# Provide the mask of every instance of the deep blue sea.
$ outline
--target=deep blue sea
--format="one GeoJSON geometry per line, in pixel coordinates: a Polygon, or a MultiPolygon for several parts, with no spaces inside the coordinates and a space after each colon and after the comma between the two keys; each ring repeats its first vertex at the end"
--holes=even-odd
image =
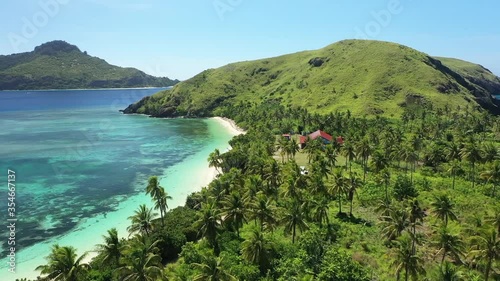
{"type": "MultiPolygon", "coordinates": [[[[126,219],[139,204],[150,200],[143,193],[147,178],[152,175],[162,176],[162,183],[175,200],[168,205],[181,205],[196,183],[189,182],[189,188],[182,185],[184,180],[196,180],[204,175],[208,154],[216,148],[225,148],[231,135],[214,120],[158,119],[137,115],[124,115],[117,111],[145,96],[153,94],[161,89],[128,89],[122,90],[23,91],[0,92],[0,186],[5,186],[0,192],[0,220],[7,223],[7,169],[16,171],[16,248],[19,263],[25,262],[27,272],[40,263],[47,254],[52,243],[68,243],[80,249],[90,250],[107,228],[118,227],[125,237],[126,219]]],[[[0,231],[0,236],[4,258],[6,254],[7,231],[0,231]]],[[[5,258],[0,265],[0,270],[5,269],[5,258]]],[[[15,277],[31,277],[24,274],[15,277]]]]}

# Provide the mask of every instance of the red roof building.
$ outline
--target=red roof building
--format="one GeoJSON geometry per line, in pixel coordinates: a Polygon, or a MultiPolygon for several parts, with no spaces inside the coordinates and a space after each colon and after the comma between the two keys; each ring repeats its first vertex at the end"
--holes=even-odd
{"type": "Polygon", "coordinates": [[[309,135],[309,138],[312,140],[314,140],[320,137],[329,142],[332,142],[333,138],[333,137],[325,132],[319,130],[309,135]]]}
{"type": "MultiPolygon", "coordinates": [[[[322,139],[324,143],[331,143],[334,139],[332,136],[325,132],[320,130],[319,130],[315,132],[314,132],[307,136],[299,136],[299,144],[301,148],[304,148],[308,139],[313,140],[320,138],[322,139]]],[[[339,136],[335,138],[335,139],[338,144],[343,145],[344,143],[344,139],[340,136],[339,136]]]]}
{"type": "Polygon", "coordinates": [[[305,144],[307,141],[307,137],[305,136],[301,136],[303,135],[299,136],[299,143],[301,144],[305,144]]]}

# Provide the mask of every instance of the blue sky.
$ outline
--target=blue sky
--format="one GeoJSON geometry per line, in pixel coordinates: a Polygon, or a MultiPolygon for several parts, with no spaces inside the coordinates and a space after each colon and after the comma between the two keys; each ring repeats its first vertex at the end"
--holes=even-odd
{"type": "Polygon", "coordinates": [[[461,1],[435,0],[273,0],[33,0],[2,1],[0,12],[0,54],[9,54],[21,51],[29,51],[39,44],[56,39],[60,39],[79,46],[81,50],[102,58],[113,64],[136,67],[150,74],[182,79],[186,79],[208,68],[218,67],[233,62],[273,56],[310,49],[317,49],[340,40],[352,38],[364,38],[396,42],[404,44],[432,55],[454,57],[480,63],[500,76],[500,24],[496,19],[500,10],[500,1],[492,0],[461,1]]]}

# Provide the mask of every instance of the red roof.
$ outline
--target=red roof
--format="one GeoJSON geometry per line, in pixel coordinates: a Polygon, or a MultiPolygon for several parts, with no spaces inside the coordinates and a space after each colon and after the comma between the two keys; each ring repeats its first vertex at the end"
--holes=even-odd
{"type": "Polygon", "coordinates": [[[344,143],[344,138],[343,140],[342,136],[338,136],[336,140],[338,144],[343,145],[344,143]]]}
{"type": "Polygon", "coordinates": [[[321,137],[324,139],[325,139],[330,142],[332,142],[333,138],[333,137],[325,132],[319,130],[309,135],[309,137],[311,140],[315,140],[316,138],[321,137]]]}
{"type": "Polygon", "coordinates": [[[302,134],[299,138],[299,143],[301,144],[305,144],[307,141],[307,137],[306,136],[302,136],[302,134]]]}

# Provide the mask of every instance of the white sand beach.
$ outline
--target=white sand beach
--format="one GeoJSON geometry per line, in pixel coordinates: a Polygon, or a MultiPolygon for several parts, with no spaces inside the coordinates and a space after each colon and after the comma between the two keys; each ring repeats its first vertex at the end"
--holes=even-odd
{"type": "Polygon", "coordinates": [[[210,119],[212,119],[217,121],[223,126],[229,130],[230,130],[232,134],[236,136],[237,135],[246,134],[246,131],[236,125],[235,121],[232,120],[224,117],[214,117],[210,119]]]}
{"type": "MultiPolygon", "coordinates": [[[[71,232],[42,243],[38,243],[20,252],[16,274],[11,274],[0,279],[6,281],[13,281],[17,278],[35,279],[40,273],[34,270],[37,266],[46,263],[45,257],[50,253],[51,246],[56,243],[62,246],[72,246],[77,249],[79,254],[88,253],[85,261],[89,261],[98,254],[95,251],[97,244],[103,243],[102,237],[110,229],[114,227],[118,230],[119,237],[128,237],[127,229],[129,222],[128,217],[132,215],[139,205],[145,204],[149,207],[153,206],[151,198],[142,192],[124,199],[114,211],[87,219],[71,232]]],[[[163,175],[159,175],[161,184],[173,198],[169,203],[169,207],[173,208],[184,205],[187,197],[191,193],[199,191],[210,183],[217,175],[216,169],[208,167],[207,157],[216,148],[222,151],[230,148],[227,142],[234,136],[246,133],[242,129],[237,127],[232,120],[221,118],[212,118],[215,122],[208,120],[210,132],[214,136],[214,143],[179,163],[167,169],[163,175]]]]}

